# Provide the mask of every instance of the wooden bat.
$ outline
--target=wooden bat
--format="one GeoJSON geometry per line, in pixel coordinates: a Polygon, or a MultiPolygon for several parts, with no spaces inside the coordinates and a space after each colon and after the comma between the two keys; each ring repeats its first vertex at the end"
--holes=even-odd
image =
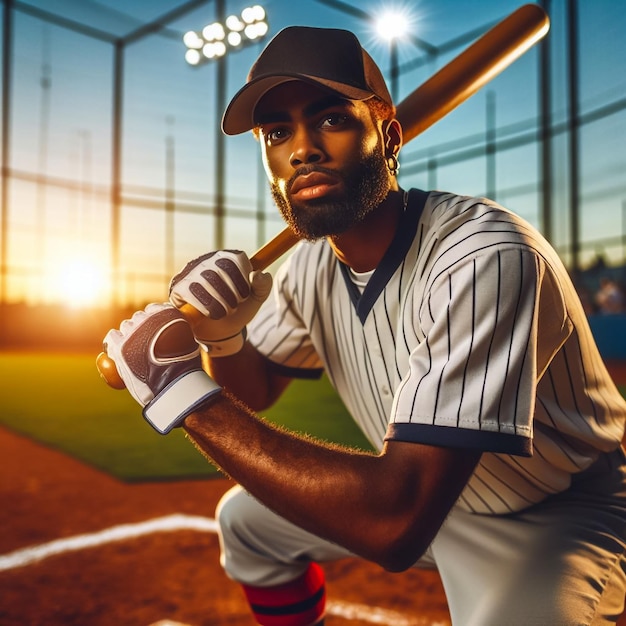
{"type": "MultiPolygon", "coordinates": [[[[397,117],[403,129],[403,143],[408,142],[427,129],[479,90],[548,33],[550,23],[548,16],[540,6],[532,4],[522,6],[501,21],[405,98],[397,107],[397,117]]],[[[289,228],[285,228],[249,258],[254,270],[264,270],[297,243],[298,238],[289,228]]],[[[96,364],[99,372],[109,386],[118,389],[125,387],[112,360],[103,352],[97,357],[96,364]]],[[[193,326],[202,325],[204,316],[191,305],[185,304],[180,310],[193,326]]]]}

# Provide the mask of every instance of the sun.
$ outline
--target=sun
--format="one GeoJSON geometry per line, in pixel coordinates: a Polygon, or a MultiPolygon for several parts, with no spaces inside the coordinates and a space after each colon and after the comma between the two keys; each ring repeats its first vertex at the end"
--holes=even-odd
{"type": "Polygon", "coordinates": [[[51,298],[56,301],[60,301],[72,308],[80,308],[93,306],[102,301],[108,291],[108,279],[106,269],[89,257],[76,257],[68,257],[58,264],[49,277],[48,282],[51,298]]]}

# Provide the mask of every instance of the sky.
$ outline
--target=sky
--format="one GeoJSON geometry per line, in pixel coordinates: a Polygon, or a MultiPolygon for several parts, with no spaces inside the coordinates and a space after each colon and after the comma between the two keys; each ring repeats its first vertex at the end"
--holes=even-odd
{"type": "MultiPolygon", "coordinates": [[[[216,63],[195,67],[185,64],[182,34],[215,21],[216,2],[207,2],[166,25],[162,31],[124,40],[143,26],[187,3],[174,0],[22,0],[14,13],[9,147],[8,228],[4,238],[8,268],[5,296],[11,301],[92,304],[95,300],[133,302],[164,297],[169,277],[189,259],[216,247],[216,227],[213,215],[219,160],[224,165],[225,202],[224,245],[252,251],[283,226],[270,200],[256,142],[250,134],[220,139],[219,122],[225,102],[218,100],[216,63]],[[117,267],[113,262],[111,205],[114,54],[116,38],[123,42],[121,164],[122,203],[117,267]],[[89,32],[77,32],[77,23],[89,28],[89,32]]],[[[542,228],[541,196],[539,192],[540,152],[534,140],[539,112],[538,51],[535,47],[482,90],[402,149],[400,184],[490,196],[542,228]],[[491,124],[495,125],[498,150],[494,164],[485,157],[484,141],[491,124]]],[[[626,213],[625,97],[626,3],[609,0],[578,0],[579,121],[579,172],[580,230],[584,240],[582,262],[589,263],[599,251],[618,263],[623,260],[626,213]]],[[[398,41],[399,65],[398,101],[405,97],[469,44],[468,34],[482,32],[522,5],[519,1],[501,0],[462,1],[270,0],[264,4],[271,36],[290,24],[352,29],[387,75],[390,68],[389,44],[377,35],[373,21],[389,8],[403,12],[409,35],[398,41]],[[462,40],[447,52],[428,56],[425,47],[437,48],[462,40]],[[359,12],[372,16],[371,22],[353,15],[359,12]]],[[[551,238],[567,262],[571,235],[571,136],[566,132],[569,119],[567,0],[550,1],[551,30],[548,36],[551,57],[553,221],[551,238]]],[[[239,89],[264,42],[229,55],[226,64],[226,101],[239,89]]],[[[248,4],[225,0],[226,14],[239,14],[248,4]]]]}

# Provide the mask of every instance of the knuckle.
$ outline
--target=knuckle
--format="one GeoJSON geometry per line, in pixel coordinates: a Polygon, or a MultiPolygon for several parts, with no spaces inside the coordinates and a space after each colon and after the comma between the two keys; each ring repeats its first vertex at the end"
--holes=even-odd
{"type": "Polygon", "coordinates": [[[198,283],[192,283],[190,286],[190,293],[199,301],[201,305],[205,307],[212,319],[220,319],[226,315],[227,311],[224,305],[221,303],[201,285],[198,283]]]}
{"type": "Polygon", "coordinates": [[[213,257],[217,253],[211,252],[202,255],[188,262],[181,271],[176,274],[171,280],[170,285],[170,290],[174,289],[182,280],[193,274],[194,270],[213,257]]]}
{"type": "Polygon", "coordinates": [[[223,258],[216,261],[216,265],[219,269],[223,270],[230,279],[240,298],[246,298],[250,292],[250,286],[248,280],[244,274],[241,267],[230,259],[223,258]]]}
{"type": "Polygon", "coordinates": [[[233,293],[229,284],[219,272],[212,270],[207,270],[201,274],[209,287],[213,289],[220,298],[223,299],[226,305],[231,308],[237,307],[237,296],[233,293]]]}

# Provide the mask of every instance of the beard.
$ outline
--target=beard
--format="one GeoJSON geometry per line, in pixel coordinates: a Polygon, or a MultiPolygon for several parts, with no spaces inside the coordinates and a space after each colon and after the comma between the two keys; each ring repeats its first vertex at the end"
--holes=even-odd
{"type": "Polygon", "coordinates": [[[362,157],[355,165],[339,170],[331,170],[320,166],[312,165],[300,167],[286,185],[286,192],[282,193],[275,180],[270,183],[272,196],[284,219],[292,231],[302,238],[312,241],[325,237],[341,234],[362,221],[385,199],[391,188],[386,162],[381,152],[375,150],[372,154],[362,157]],[[341,196],[312,200],[302,203],[291,201],[289,191],[297,175],[313,172],[314,171],[327,173],[334,176],[338,176],[343,180],[344,191],[341,196]]]}

